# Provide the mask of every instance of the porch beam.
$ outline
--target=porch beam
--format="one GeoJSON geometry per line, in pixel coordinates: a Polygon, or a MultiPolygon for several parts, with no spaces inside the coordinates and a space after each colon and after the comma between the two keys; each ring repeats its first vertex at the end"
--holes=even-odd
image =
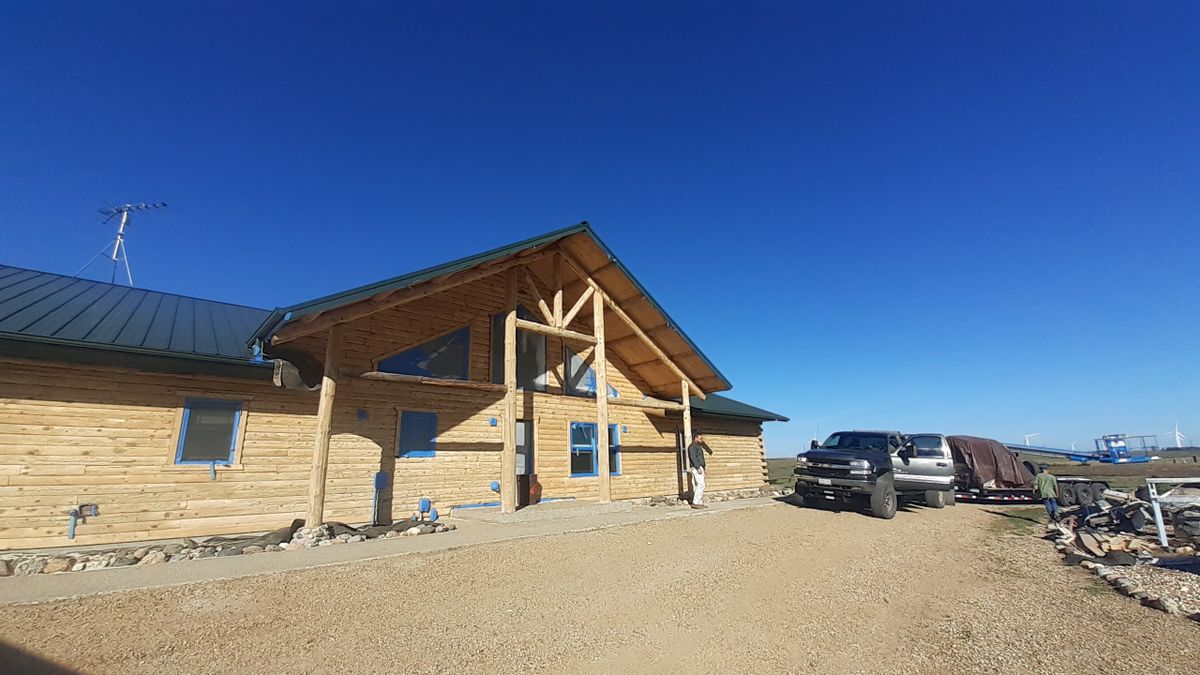
{"type": "Polygon", "coordinates": [[[487,266],[477,267],[419,284],[410,288],[383,293],[369,299],[323,313],[307,323],[296,321],[282,327],[271,339],[271,344],[275,345],[295,340],[325,330],[334,325],[352,321],[405,304],[530,263],[553,253],[542,249],[487,266]]]}
{"type": "Polygon", "coordinates": [[[563,293],[562,270],[562,262],[561,255],[556,252],[552,258],[552,282],[554,290],[552,311],[553,315],[553,320],[552,325],[559,328],[564,328],[566,327],[563,321],[563,293]]]}
{"type": "Polygon", "coordinates": [[[593,322],[595,341],[593,367],[595,374],[595,391],[597,411],[597,464],[599,476],[599,503],[611,503],[611,478],[609,448],[607,363],[605,354],[604,325],[604,307],[603,294],[597,291],[593,296],[593,322]]]}
{"type": "Polygon", "coordinates": [[[673,373],[682,380],[687,382],[696,396],[702,399],[706,398],[705,394],[643,330],[613,300],[603,293],[598,284],[578,265],[568,256],[564,253],[563,258],[570,268],[587,284],[603,297],[605,304],[622,320],[673,373]]]}
{"type": "Polygon", "coordinates": [[[521,330],[552,336],[589,343],[596,343],[596,338],[592,335],[554,327],[539,323],[522,319],[516,319],[516,327],[521,330]]]}
{"type": "Polygon", "coordinates": [[[323,522],[323,514],[329,458],[329,450],[338,371],[342,352],[342,341],[341,326],[333,325],[329,330],[327,338],[322,382],[319,397],[317,421],[310,475],[310,480],[306,513],[306,527],[316,527],[323,522]]]}
{"type": "Polygon", "coordinates": [[[564,328],[570,325],[580,311],[595,291],[594,287],[588,286],[563,319],[560,325],[564,328]]]}
{"type": "Polygon", "coordinates": [[[369,380],[444,387],[469,389],[486,391],[501,392],[506,390],[505,385],[488,382],[467,381],[435,378],[375,371],[369,371],[355,374],[360,378],[369,380]]]}
{"type": "Polygon", "coordinates": [[[617,398],[607,401],[611,405],[665,411],[681,411],[685,408],[683,404],[659,399],[652,399],[638,400],[617,398]]]}
{"type": "Polygon", "coordinates": [[[517,297],[518,291],[517,268],[510,268],[507,273],[507,313],[505,319],[504,344],[504,382],[505,390],[503,424],[503,444],[500,464],[501,506],[501,513],[514,513],[517,507],[516,452],[516,433],[517,349],[516,345],[518,320],[517,315],[517,297]]]}
{"type": "Polygon", "coordinates": [[[543,298],[531,273],[528,267],[521,267],[521,273],[525,280],[531,296],[535,301],[546,323],[553,326],[555,320],[554,315],[550,307],[543,298]]]}

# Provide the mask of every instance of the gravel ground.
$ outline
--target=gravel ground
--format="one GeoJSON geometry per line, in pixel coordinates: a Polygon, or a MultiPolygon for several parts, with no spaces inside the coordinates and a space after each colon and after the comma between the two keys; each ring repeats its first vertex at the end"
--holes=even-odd
{"type": "Polygon", "coordinates": [[[1135,566],[1119,568],[1121,574],[1138,582],[1142,589],[1159,596],[1173,600],[1180,605],[1185,614],[1200,613],[1200,575],[1181,571],[1149,566],[1135,566]]]}
{"type": "Polygon", "coordinates": [[[1157,672],[1195,672],[1195,655],[1184,650],[1200,637],[1193,622],[1147,609],[1105,587],[1083,570],[1062,566],[1049,543],[996,527],[1006,518],[967,504],[941,510],[905,509],[891,522],[855,514],[775,506],[489,545],[430,555],[379,560],[258,577],[4,608],[0,613],[0,635],[6,643],[82,672],[435,672],[439,673],[554,672],[1135,672],[1152,662],[1157,672]],[[1099,639],[1082,639],[1078,626],[1085,621],[1099,639]]]}

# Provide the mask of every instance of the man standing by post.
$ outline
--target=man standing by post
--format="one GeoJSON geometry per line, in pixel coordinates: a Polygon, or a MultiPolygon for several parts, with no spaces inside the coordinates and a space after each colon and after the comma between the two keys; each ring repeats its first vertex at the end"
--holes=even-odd
{"type": "Polygon", "coordinates": [[[1058,491],[1056,478],[1050,472],[1048,466],[1043,464],[1039,468],[1039,472],[1035,479],[1035,489],[1040,498],[1044,501],[1046,510],[1051,521],[1056,522],[1059,520],[1057,503],[1058,491]]]}
{"type": "Polygon", "coordinates": [[[696,432],[691,443],[687,448],[687,452],[693,484],[693,496],[691,508],[696,509],[708,508],[702,503],[705,486],[705,479],[706,463],[705,452],[711,455],[712,451],[705,443],[703,433],[696,432]]]}

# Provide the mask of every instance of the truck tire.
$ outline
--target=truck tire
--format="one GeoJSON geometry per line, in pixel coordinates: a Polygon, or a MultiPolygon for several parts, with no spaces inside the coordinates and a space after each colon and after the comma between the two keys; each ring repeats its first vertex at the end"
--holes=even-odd
{"type": "Polygon", "coordinates": [[[1074,485],[1077,503],[1084,506],[1091,506],[1096,502],[1091,484],[1086,483],[1074,485]]]}
{"type": "Polygon", "coordinates": [[[940,509],[946,505],[946,494],[944,491],[936,490],[927,490],[925,493],[925,505],[931,508],[940,509]]]}
{"type": "Polygon", "coordinates": [[[1069,484],[1063,484],[1059,486],[1059,491],[1058,504],[1064,507],[1069,507],[1077,504],[1077,495],[1075,485],[1069,484]]]}
{"type": "Polygon", "coordinates": [[[892,479],[889,477],[880,479],[877,483],[875,490],[870,497],[870,511],[872,516],[883,519],[892,519],[896,515],[897,501],[892,479]]]}

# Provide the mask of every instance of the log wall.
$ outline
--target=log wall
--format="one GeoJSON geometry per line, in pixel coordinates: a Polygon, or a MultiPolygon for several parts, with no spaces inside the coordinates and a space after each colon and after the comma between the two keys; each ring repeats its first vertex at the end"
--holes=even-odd
{"type": "MultiPolygon", "coordinates": [[[[260,531],[280,527],[305,513],[318,394],[278,389],[266,382],[0,359],[0,549],[97,544],[260,531]],[[233,467],[217,467],[214,481],[208,466],[174,464],[182,401],[188,396],[243,400],[244,436],[233,467]],[[99,503],[100,515],[78,525],[76,540],[67,540],[68,510],[81,503],[99,503]]],[[[324,518],[358,524],[371,519],[375,472],[391,474],[391,487],[381,502],[382,517],[406,518],[420,497],[430,497],[438,507],[499,501],[489,484],[499,478],[503,392],[368,380],[351,375],[340,378],[335,402],[324,518]],[[437,412],[438,430],[435,458],[395,458],[400,410],[437,412]]],[[[359,372],[373,370],[375,361],[466,324],[471,328],[470,378],[481,382],[490,380],[491,317],[504,303],[496,281],[487,279],[345,325],[344,368],[359,372]]],[[[518,416],[535,422],[535,469],[545,497],[597,498],[598,478],[569,477],[568,424],[596,420],[595,399],[562,395],[562,340],[547,336],[548,391],[518,394],[518,416]]],[[[618,425],[621,449],[620,474],[611,480],[614,499],[679,493],[682,488],[676,438],[681,429],[680,414],[611,405],[610,422],[618,425]]],[[[705,431],[717,453],[709,462],[709,490],[760,487],[766,479],[760,424],[696,416],[696,428],[705,431]]],[[[644,384],[614,356],[609,363],[609,381],[623,399],[641,400],[644,384]]],[[[323,351],[323,334],[296,342],[318,354],[323,351]]],[[[575,350],[587,359],[591,349],[579,343],[575,350]]]]}

